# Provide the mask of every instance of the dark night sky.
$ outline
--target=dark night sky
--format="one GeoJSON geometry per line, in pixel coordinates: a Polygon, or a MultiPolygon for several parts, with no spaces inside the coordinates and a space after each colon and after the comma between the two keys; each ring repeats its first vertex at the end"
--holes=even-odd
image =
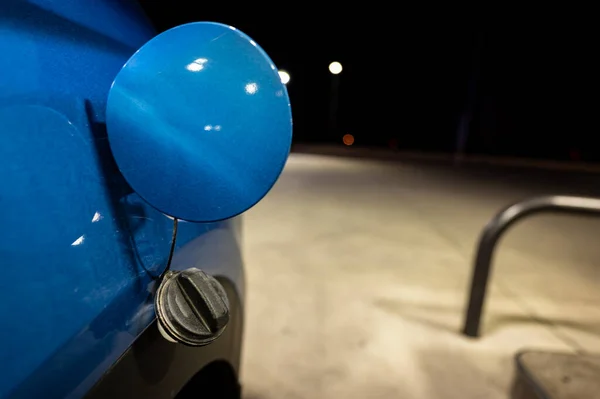
{"type": "Polygon", "coordinates": [[[281,8],[220,2],[207,7],[206,3],[142,1],[147,13],[159,31],[191,21],[216,21],[235,26],[250,36],[267,51],[279,69],[287,70],[292,77],[288,87],[293,109],[295,142],[340,142],[344,133],[355,135],[355,145],[388,145],[393,138],[400,149],[445,152],[455,152],[459,123],[470,103],[473,109],[466,150],[472,153],[568,159],[575,150],[583,160],[600,161],[600,148],[594,145],[600,124],[595,120],[598,64],[594,58],[597,48],[596,31],[592,24],[576,18],[515,17],[516,13],[474,15],[466,10],[412,12],[394,13],[384,7],[337,9],[332,5],[328,14],[318,7],[291,2],[282,3],[281,8]],[[341,62],[344,69],[339,78],[339,104],[337,129],[332,131],[328,124],[332,79],[327,67],[332,60],[341,62]],[[475,91],[468,91],[472,82],[477,82],[475,91]]]}

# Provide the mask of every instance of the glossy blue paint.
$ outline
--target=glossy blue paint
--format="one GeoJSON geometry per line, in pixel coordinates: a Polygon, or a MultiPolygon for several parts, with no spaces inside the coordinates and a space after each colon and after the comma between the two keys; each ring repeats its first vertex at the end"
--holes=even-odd
{"type": "MultiPolygon", "coordinates": [[[[172,230],[172,220],[140,198],[127,183],[117,168],[108,143],[105,121],[106,99],[114,77],[137,49],[154,35],[138,9],[129,2],[64,0],[8,0],[0,3],[0,125],[0,265],[3,275],[0,281],[0,316],[3,321],[0,331],[0,397],[45,398],[81,397],[117,359],[154,317],[152,298],[156,275],[164,269],[172,230]]],[[[232,219],[216,223],[180,223],[173,269],[182,269],[193,266],[232,279],[243,297],[243,276],[239,237],[239,219],[232,219]]]]}
{"type": "Polygon", "coordinates": [[[109,140],[116,162],[128,182],[137,193],[160,211],[181,219],[200,222],[215,221],[230,218],[250,208],[268,192],[280,174],[288,155],[292,137],[292,123],[289,97],[273,63],[262,49],[250,38],[235,28],[217,23],[199,22],[179,26],[157,36],[135,53],[117,76],[109,95],[107,110],[107,125],[109,140]]]}

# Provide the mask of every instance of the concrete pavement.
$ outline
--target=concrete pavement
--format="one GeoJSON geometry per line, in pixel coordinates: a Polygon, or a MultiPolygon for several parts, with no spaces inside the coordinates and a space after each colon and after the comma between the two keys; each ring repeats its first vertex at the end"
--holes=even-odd
{"type": "Polygon", "coordinates": [[[600,247],[598,243],[600,220],[562,215],[540,215],[516,225],[505,237],[496,257],[482,328],[482,339],[472,340],[459,335],[470,277],[473,249],[481,228],[498,210],[511,202],[539,193],[600,195],[600,175],[475,165],[455,167],[443,162],[423,162],[292,154],[280,180],[268,196],[246,215],[244,237],[248,297],[242,378],[245,398],[507,398],[512,378],[514,353],[525,348],[594,352],[600,351],[600,247]]]}

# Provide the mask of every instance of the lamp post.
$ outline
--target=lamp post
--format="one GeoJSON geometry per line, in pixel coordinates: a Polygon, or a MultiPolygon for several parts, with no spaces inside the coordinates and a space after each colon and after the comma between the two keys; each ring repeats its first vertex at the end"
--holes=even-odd
{"type": "Polygon", "coordinates": [[[469,78],[468,85],[467,100],[466,105],[461,115],[457,129],[457,133],[455,155],[455,160],[460,162],[463,158],[466,152],[471,125],[476,110],[476,106],[478,98],[478,85],[481,73],[481,64],[482,50],[484,43],[484,38],[483,34],[480,34],[477,41],[476,46],[472,55],[471,73],[469,78]]]}
{"type": "Polygon", "coordinates": [[[339,99],[338,100],[339,93],[339,89],[340,79],[339,75],[343,69],[341,63],[335,61],[329,64],[329,70],[332,75],[331,84],[330,105],[329,124],[329,128],[330,134],[337,136],[337,114],[339,99]]]}

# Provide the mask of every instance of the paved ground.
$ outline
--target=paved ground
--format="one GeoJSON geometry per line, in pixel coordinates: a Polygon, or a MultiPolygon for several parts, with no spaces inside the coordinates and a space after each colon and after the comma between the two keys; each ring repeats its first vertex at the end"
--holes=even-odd
{"type": "Polygon", "coordinates": [[[476,165],[453,167],[447,163],[377,160],[316,155],[293,154],[276,188],[245,218],[245,253],[247,272],[247,318],[242,378],[247,399],[288,398],[507,398],[512,378],[514,353],[523,348],[546,348],[564,351],[600,351],[600,246],[598,242],[600,219],[553,215],[537,216],[514,227],[500,245],[480,341],[460,336],[459,332],[470,276],[472,255],[479,230],[499,208],[530,195],[548,193],[600,195],[600,175],[476,165]]]}

